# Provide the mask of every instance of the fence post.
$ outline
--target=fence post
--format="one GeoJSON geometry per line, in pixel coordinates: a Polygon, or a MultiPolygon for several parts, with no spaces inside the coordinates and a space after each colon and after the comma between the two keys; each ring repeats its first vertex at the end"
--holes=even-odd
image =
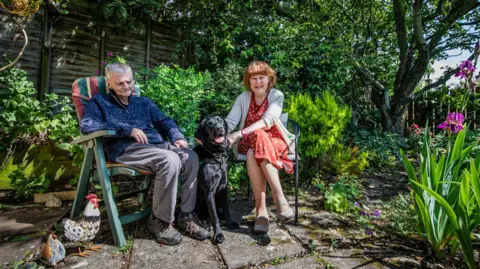
{"type": "MultiPolygon", "coordinates": [[[[151,31],[152,33],[151,19],[149,15],[147,22],[147,32],[146,47],[145,66],[146,70],[149,70],[150,50],[151,50],[151,31]]],[[[148,78],[148,72],[145,72],[144,78],[145,82],[148,78]]]]}
{"type": "Polygon", "coordinates": [[[99,64],[100,76],[105,76],[105,67],[100,64],[105,61],[105,53],[106,35],[105,26],[102,26],[100,44],[100,60],[99,64]]]}
{"type": "Polygon", "coordinates": [[[53,24],[50,20],[50,17],[48,9],[48,5],[44,5],[44,13],[43,28],[42,51],[41,73],[40,82],[40,89],[38,99],[43,100],[45,94],[50,92],[50,77],[51,55],[51,51],[53,28],[53,24]]]}

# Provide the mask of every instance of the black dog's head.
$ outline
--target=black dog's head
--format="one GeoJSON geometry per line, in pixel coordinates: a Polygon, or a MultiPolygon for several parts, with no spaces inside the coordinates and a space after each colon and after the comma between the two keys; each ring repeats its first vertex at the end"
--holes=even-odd
{"type": "Polygon", "coordinates": [[[225,152],[228,148],[228,143],[227,139],[228,131],[227,125],[224,119],[218,116],[210,116],[203,119],[197,129],[195,134],[195,138],[201,141],[204,148],[211,153],[220,153],[225,152]]]}

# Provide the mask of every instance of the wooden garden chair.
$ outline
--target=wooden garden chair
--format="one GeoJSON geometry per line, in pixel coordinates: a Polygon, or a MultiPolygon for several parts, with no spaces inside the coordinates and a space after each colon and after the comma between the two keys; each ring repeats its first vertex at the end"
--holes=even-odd
{"type": "MultiPolygon", "coordinates": [[[[295,188],[295,224],[298,224],[298,176],[299,170],[298,163],[299,159],[298,154],[299,149],[298,146],[298,138],[300,135],[300,128],[297,123],[293,120],[288,118],[288,113],[284,113],[279,117],[282,123],[291,133],[295,135],[295,141],[294,139],[295,147],[295,154],[287,154],[288,159],[294,162],[294,166],[295,188]]],[[[246,155],[241,154],[237,154],[235,162],[246,162],[246,155]]],[[[251,195],[250,194],[250,181],[247,181],[247,196],[251,195]]]]}
{"type": "MultiPolygon", "coordinates": [[[[150,185],[152,172],[139,170],[120,164],[107,162],[105,156],[102,143],[102,137],[117,135],[114,130],[101,130],[80,137],[71,142],[73,144],[81,144],[84,152],[84,157],[79,178],[75,197],[71,213],[72,218],[79,216],[84,205],[84,201],[88,191],[91,178],[98,178],[102,188],[103,199],[107,213],[110,227],[114,238],[115,245],[119,247],[127,245],[122,225],[136,221],[148,216],[152,213],[150,208],[127,215],[119,216],[116,204],[116,200],[118,200],[138,195],[141,203],[145,201],[150,185]],[[115,175],[144,176],[145,178],[139,189],[116,197],[113,196],[111,177],[115,175]]],[[[108,94],[109,90],[106,84],[106,78],[99,76],[79,78],[72,84],[72,95],[79,122],[83,116],[84,107],[90,98],[96,94],[108,94]]],[[[135,84],[135,94],[139,96],[139,88],[135,84]]]]}

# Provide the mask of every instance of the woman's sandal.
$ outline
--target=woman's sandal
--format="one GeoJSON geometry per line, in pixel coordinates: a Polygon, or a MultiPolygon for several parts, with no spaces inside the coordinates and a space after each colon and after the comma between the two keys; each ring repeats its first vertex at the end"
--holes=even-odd
{"type": "Polygon", "coordinates": [[[277,217],[280,221],[285,221],[293,218],[294,217],[294,213],[292,209],[289,205],[287,200],[285,199],[281,200],[280,199],[276,205],[276,209],[277,217]],[[282,205],[284,205],[288,206],[288,209],[283,212],[280,212],[280,209],[282,205]]]}
{"type": "Polygon", "coordinates": [[[259,234],[264,234],[268,232],[269,228],[269,221],[268,217],[264,216],[257,216],[256,220],[255,221],[254,230],[253,228],[254,233],[259,234]]]}

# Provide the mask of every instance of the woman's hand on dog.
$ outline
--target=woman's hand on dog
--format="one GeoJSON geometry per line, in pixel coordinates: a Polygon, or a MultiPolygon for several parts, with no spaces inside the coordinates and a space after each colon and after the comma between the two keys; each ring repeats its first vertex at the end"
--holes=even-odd
{"type": "Polygon", "coordinates": [[[230,146],[234,143],[239,140],[243,137],[243,133],[242,135],[241,131],[237,131],[232,133],[227,137],[229,145],[230,146]]]}

